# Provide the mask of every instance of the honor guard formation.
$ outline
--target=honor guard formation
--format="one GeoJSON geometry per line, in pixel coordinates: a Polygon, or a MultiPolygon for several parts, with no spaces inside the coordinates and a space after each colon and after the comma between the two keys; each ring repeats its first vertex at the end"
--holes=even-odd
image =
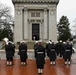
{"type": "MultiPolygon", "coordinates": [[[[66,42],[62,42],[62,40],[58,41],[55,43],[51,40],[47,42],[45,48],[42,44],[42,40],[38,40],[40,41],[35,41],[34,48],[34,57],[36,62],[38,73],[41,74],[43,73],[44,65],[46,64],[45,59],[46,58],[48,58],[50,61],[50,63],[48,64],[52,65],[56,65],[56,59],[59,58],[64,59],[64,65],[68,65],[66,64],[70,65],[71,63],[71,58],[73,51],[72,46],[73,46],[71,42],[67,40],[66,42]]],[[[11,66],[14,65],[13,58],[15,51],[15,47],[14,43],[13,43],[6,38],[4,38],[5,46],[6,58],[7,62],[7,66],[11,66]]],[[[21,41],[18,49],[19,50],[18,54],[20,55],[20,62],[22,66],[28,65],[27,61],[28,57],[27,52],[27,43],[25,41],[21,41]]]]}

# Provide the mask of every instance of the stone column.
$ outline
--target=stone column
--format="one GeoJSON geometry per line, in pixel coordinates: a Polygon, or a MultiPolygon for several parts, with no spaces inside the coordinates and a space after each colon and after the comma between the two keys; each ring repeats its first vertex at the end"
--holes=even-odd
{"type": "Polygon", "coordinates": [[[14,34],[14,42],[18,42],[22,40],[22,8],[20,7],[15,7],[15,21],[14,34]]]}
{"type": "Polygon", "coordinates": [[[28,38],[28,26],[27,15],[27,8],[24,8],[24,39],[27,40],[28,38]]]}
{"type": "Polygon", "coordinates": [[[43,39],[43,36],[42,38],[43,35],[43,31],[42,33],[43,27],[42,23],[39,23],[39,28],[40,38],[43,39]]]}
{"type": "Polygon", "coordinates": [[[29,31],[28,36],[29,40],[32,40],[32,24],[30,18],[28,22],[29,22],[29,28],[28,26],[29,30],[28,33],[29,31]]]}
{"type": "Polygon", "coordinates": [[[57,23],[56,18],[57,20],[56,15],[56,7],[54,8],[50,8],[49,11],[49,40],[53,40],[55,43],[57,40],[57,23]]]}
{"type": "Polygon", "coordinates": [[[48,39],[47,38],[47,9],[44,9],[44,40],[48,39]]]}

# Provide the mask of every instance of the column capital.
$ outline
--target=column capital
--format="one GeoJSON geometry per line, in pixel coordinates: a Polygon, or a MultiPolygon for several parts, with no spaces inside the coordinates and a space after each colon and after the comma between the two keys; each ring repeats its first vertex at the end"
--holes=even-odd
{"type": "Polygon", "coordinates": [[[26,12],[27,11],[27,7],[25,7],[22,9],[26,12]]]}
{"type": "Polygon", "coordinates": [[[16,6],[15,8],[15,12],[17,15],[21,15],[22,13],[22,7],[16,6]]]}
{"type": "Polygon", "coordinates": [[[50,15],[54,15],[56,10],[57,9],[49,9],[49,11],[50,15]]]}
{"type": "Polygon", "coordinates": [[[47,8],[44,8],[44,15],[48,14],[47,13],[47,8]]]}
{"type": "Polygon", "coordinates": [[[23,9],[25,15],[27,12],[27,7],[25,7],[23,9]]]}
{"type": "Polygon", "coordinates": [[[22,11],[21,9],[16,9],[16,13],[17,15],[21,15],[22,11]]]}

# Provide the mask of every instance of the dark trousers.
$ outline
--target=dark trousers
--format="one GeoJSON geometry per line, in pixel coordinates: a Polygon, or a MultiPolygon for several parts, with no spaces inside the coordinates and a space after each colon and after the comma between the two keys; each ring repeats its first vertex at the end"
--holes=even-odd
{"type": "Polygon", "coordinates": [[[60,52],[60,57],[63,57],[63,52],[60,52]]]}
{"type": "Polygon", "coordinates": [[[57,56],[60,54],[58,53],[60,52],[56,51],[57,56]]]}
{"type": "Polygon", "coordinates": [[[50,61],[55,61],[55,59],[50,59],[50,61]]]}
{"type": "Polygon", "coordinates": [[[21,58],[21,62],[26,62],[26,58],[21,58]]]}
{"type": "Polygon", "coordinates": [[[37,69],[43,69],[44,67],[44,65],[37,65],[37,69]]]}
{"type": "Polygon", "coordinates": [[[68,61],[71,61],[71,58],[66,58],[65,59],[66,62],[67,60],[68,59],[68,61]]]}
{"type": "Polygon", "coordinates": [[[13,58],[11,57],[7,57],[7,61],[13,61],[13,58]]]}
{"type": "Polygon", "coordinates": [[[64,55],[64,59],[66,62],[68,58],[68,61],[71,61],[71,55],[70,51],[65,51],[64,55]]]}

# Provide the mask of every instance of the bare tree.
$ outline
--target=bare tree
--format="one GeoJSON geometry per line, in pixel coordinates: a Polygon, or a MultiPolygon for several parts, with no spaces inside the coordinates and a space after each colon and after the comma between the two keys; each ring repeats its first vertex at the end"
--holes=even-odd
{"type": "Polygon", "coordinates": [[[7,5],[0,4],[0,18],[1,20],[4,16],[5,18],[10,17],[10,13],[11,13],[10,7],[5,6],[7,5]]]}
{"type": "Polygon", "coordinates": [[[12,26],[12,23],[13,25],[14,20],[11,14],[11,8],[6,6],[7,5],[0,4],[0,23],[4,25],[4,26],[7,25],[9,26],[10,22],[12,26]]]}
{"type": "MultiPolygon", "coordinates": [[[[11,27],[14,28],[11,26],[14,26],[13,22],[14,24],[14,20],[11,14],[11,8],[6,6],[7,5],[0,4],[0,31],[3,31],[1,33],[3,34],[0,34],[0,36],[2,36],[2,38],[0,40],[4,38],[5,36],[3,35],[5,32],[6,37],[8,37],[9,39],[10,34],[13,34],[12,31],[11,27]],[[6,32],[7,30],[7,34],[6,32]]],[[[10,36],[12,37],[13,35],[10,36]]]]}

